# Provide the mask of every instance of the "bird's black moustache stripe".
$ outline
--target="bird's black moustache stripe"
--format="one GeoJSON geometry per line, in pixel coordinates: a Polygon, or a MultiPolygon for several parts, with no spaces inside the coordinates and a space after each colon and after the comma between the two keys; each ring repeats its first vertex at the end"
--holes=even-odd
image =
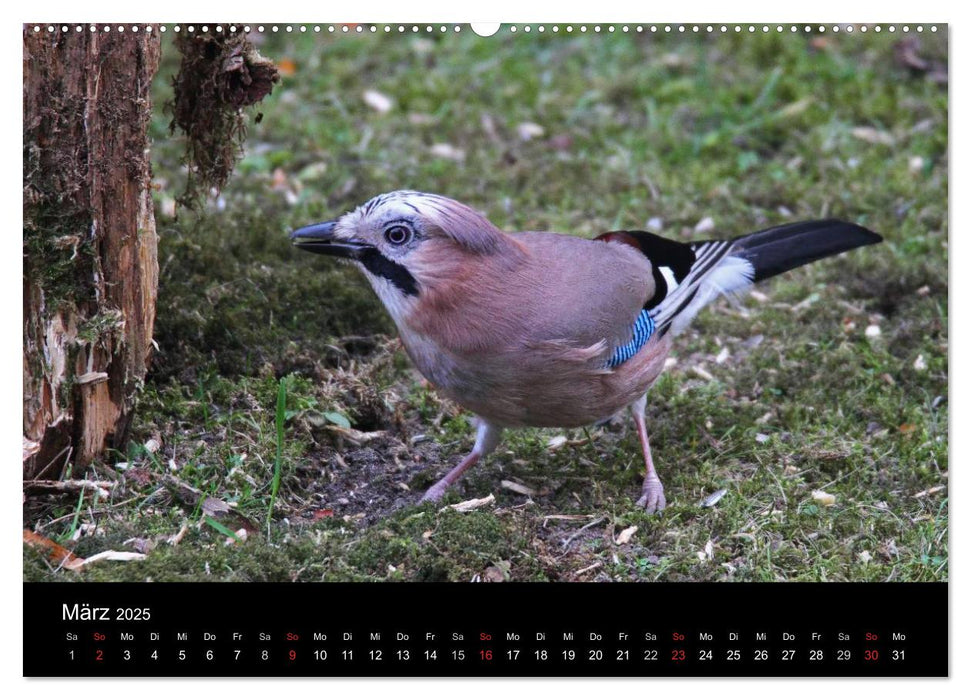
{"type": "Polygon", "coordinates": [[[396,286],[401,292],[409,296],[417,296],[419,292],[417,281],[405,267],[386,257],[375,248],[369,246],[358,255],[357,260],[372,274],[386,279],[396,286]]]}

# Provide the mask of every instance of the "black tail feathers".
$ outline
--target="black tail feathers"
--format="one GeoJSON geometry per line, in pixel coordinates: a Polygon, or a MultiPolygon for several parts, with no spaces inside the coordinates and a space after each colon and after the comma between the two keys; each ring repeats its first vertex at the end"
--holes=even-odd
{"type": "Polygon", "coordinates": [[[832,256],[859,247],[878,243],[883,240],[881,236],[859,225],[837,220],[818,220],[781,225],[734,239],[730,254],[745,259],[751,263],[755,271],[754,281],[759,281],[826,257],[832,256]]]}

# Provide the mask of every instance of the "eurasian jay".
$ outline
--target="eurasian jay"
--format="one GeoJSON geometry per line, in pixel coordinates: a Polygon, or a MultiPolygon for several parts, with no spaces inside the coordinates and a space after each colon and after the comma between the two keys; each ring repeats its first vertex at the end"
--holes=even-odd
{"type": "Polygon", "coordinates": [[[614,231],[589,239],[547,232],[504,233],[475,209],[442,196],[411,191],[397,191],[377,196],[341,218],[300,228],[290,235],[292,243],[303,250],[350,259],[361,269],[395,322],[406,351],[421,373],[441,392],[479,417],[473,450],[424,494],[422,501],[438,501],[463,472],[498,447],[503,429],[529,426],[572,428],[605,421],[626,406],[634,418],[647,469],[638,505],[652,513],[665,507],[664,491],[653,462],[645,424],[646,392],[662,372],[673,339],[705,305],[720,296],[815,260],[881,241],[881,236],[857,225],[832,219],[782,225],[729,240],[679,242],[641,231],[614,231]]]}

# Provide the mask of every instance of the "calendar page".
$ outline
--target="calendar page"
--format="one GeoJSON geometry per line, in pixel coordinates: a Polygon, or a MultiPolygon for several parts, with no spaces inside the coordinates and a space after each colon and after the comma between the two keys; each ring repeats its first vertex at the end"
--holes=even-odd
{"type": "Polygon", "coordinates": [[[530,677],[948,676],[948,25],[930,23],[655,23],[644,21],[594,23],[28,23],[23,25],[23,563],[25,676],[530,677]]]}

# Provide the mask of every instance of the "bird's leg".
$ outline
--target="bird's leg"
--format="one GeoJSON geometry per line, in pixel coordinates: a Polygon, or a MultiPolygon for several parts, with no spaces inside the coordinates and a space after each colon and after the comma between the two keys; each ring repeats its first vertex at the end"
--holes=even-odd
{"type": "Polygon", "coordinates": [[[480,418],[478,424],[475,444],[471,452],[455,467],[440,480],[427,490],[420,502],[438,501],[444,496],[445,492],[466,470],[495,449],[499,444],[502,432],[502,428],[497,427],[480,418]]]}
{"type": "Polygon", "coordinates": [[[630,408],[636,424],[646,466],[646,471],[641,498],[637,501],[637,505],[644,507],[649,514],[662,510],[666,504],[663,486],[655,470],[649,444],[645,421],[646,396],[631,404],[630,408]]]}

